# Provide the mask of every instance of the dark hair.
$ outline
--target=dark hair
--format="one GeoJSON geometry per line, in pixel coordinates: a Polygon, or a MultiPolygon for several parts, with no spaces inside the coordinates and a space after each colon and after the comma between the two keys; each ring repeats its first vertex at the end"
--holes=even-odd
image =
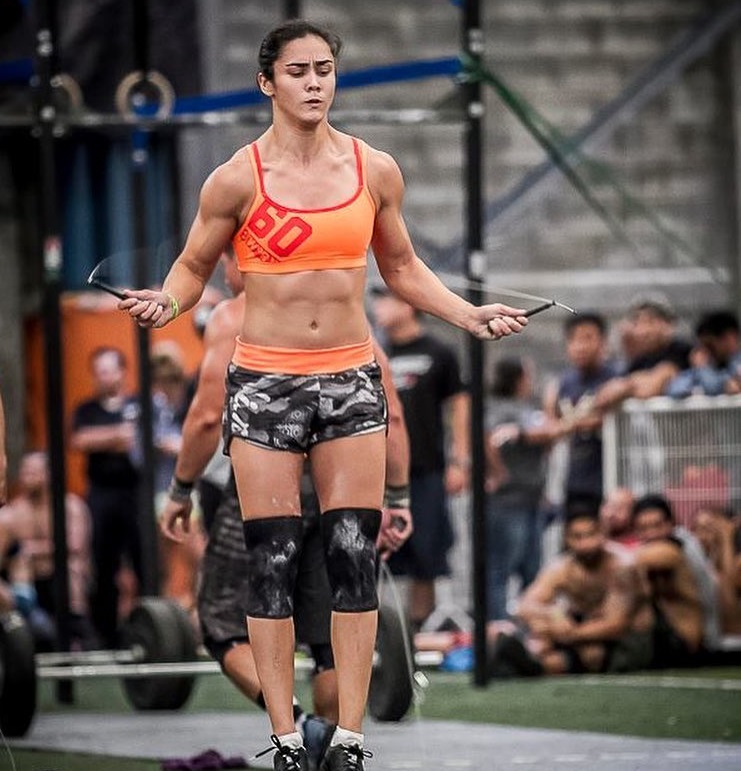
{"type": "Polygon", "coordinates": [[[334,58],[337,62],[342,46],[342,41],[337,34],[303,19],[293,19],[283,23],[276,27],[267,34],[260,45],[258,57],[259,69],[267,80],[272,81],[274,77],[274,63],[279,57],[285,45],[294,40],[311,35],[319,37],[327,43],[334,58]]]}
{"type": "Polygon", "coordinates": [[[728,332],[739,332],[739,321],[737,317],[733,312],[725,310],[710,312],[702,316],[697,325],[695,330],[697,337],[707,336],[716,338],[721,336],[728,332]]]}
{"type": "Polygon", "coordinates": [[[648,510],[658,510],[662,512],[664,520],[674,523],[674,514],[671,505],[664,496],[656,494],[648,494],[636,500],[632,508],[631,519],[634,523],[636,518],[642,513],[648,510]]]}
{"type": "Polygon", "coordinates": [[[88,358],[89,365],[93,366],[95,362],[103,356],[108,354],[112,354],[116,356],[120,368],[125,369],[127,368],[127,360],[123,352],[119,349],[112,346],[101,346],[94,349],[90,354],[88,358]]]}
{"type": "Polygon", "coordinates": [[[605,318],[600,314],[596,312],[581,312],[576,315],[569,316],[564,324],[564,334],[568,339],[576,328],[583,325],[592,325],[596,327],[602,336],[605,336],[607,331],[607,324],[605,318]]]}
{"type": "Polygon", "coordinates": [[[515,394],[519,382],[525,371],[523,361],[517,357],[505,357],[496,362],[494,369],[494,376],[491,391],[493,396],[501,398],[512,398],[515,394]]]}
{"type": "Polygon", "coordinates": [[[662,295],[647,295],[636,298],[631,304],[629,310],[630,317],[634,318],[638,313],[645,312],[654,317],[669,323],[675,322],[677,318],[675,311],[667,299],[662,295]]]}
{"type": "Polygon", "coordinates": [[[567,495],[564,507],[564,527],[577,520],[586,519],[593,520],[599,523],[600,517],[600,507],[603,500],[598,495],[571,493],[567,495]]]}

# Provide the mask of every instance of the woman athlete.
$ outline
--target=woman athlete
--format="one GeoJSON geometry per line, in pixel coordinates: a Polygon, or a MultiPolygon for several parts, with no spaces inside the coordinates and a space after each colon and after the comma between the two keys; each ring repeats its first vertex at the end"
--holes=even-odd
{"type": "Polygon", "coordinates": [[[342,43],[336,35],[304,20],[292,20],[272,30],[261,43],[257,84],[273,105],[271,127],[212,172],[201,189],[199,207],[184,246],[159,290],[127,290],[119,306],[144,326],[161,327],[197,302],[226,244],[232,242],[245,281],[245,314],[228,375],[224,423],[225,445],[235,471],[250,566],[251,599],[245,614],[276,747],[273,767],[282,771],[307,771],[307,759],[292,717],[294,642],[291,599],[301,532],[299,493],[304,454],[309,455],[322,515],[323,539],[333,597],[332,642],[338,679],[339,724],[322,765],[323,771],[363,770],[362,724],[371,672],[377,621],[375,544],[384,496],[386,407],[364,307],[367,250],[371,248],[382,278],[392,292],[410,304],[486,341],[520,332],[527,323],[523,310],[499,304],[476,307],[447,289],[415,253],[401,214],[404,184],[394,158],[331,126],[327,116],[335,94],[337,60],[342,43]]]}

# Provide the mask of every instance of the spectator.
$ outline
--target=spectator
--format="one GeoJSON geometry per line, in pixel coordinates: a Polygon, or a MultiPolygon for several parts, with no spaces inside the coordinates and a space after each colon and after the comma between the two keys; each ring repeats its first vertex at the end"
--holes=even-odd
{"type": "Polygon", "coordinates": [[[616,542],[630,549],[635,548],[640,542],[633,529],[632,522],[632,510],[635,498],[631,490],[624,487],[618,487],[608,493],[600,507],[600,520],[603,532],[608,539],[616,542]]]}
{"type": "Polygon", "coordinates": [[[698,323],[695,331],[699,346],[692,353],[692,367],[678,374],[668,385],[666,394],[678,398],[683,398],[693,394],[703,394],[713,396],[725,393],[733,394],[741,392],[741,343],[739,335],[739,322],[737,316],[729,311],[716,311],[704,315],[698,323]]]}
{"type": "Polygon", "coordinates": [[[607,541],[601,531],[597,511],[584,509],[566,513],[564,529],[565,553],[544,568],[522,597],[515,616],[526,626],[527,632],[524,642],[515,634],[499,633],[492,647],[490,662],[492,674],[530,675],[633,670],[646,667],[651,658],[651,614],[644,586],[631,553],[618,545],[607,541]]]}
{"type": "Polygon", "coordinates": [[[546,478],[547,449],[557,435],[557,424],[546,421],[542,411],[533,404],[533,363],[516,357],[505,357],[496,362],[490,400],[486,412],[487,496],[486,500],[488,553],[488,621],[508,618],[507,606],[509,579],[517,575],[523,590],[532,582],[540,568],[543,530],[542,500],[546,478]]]}
{"type": "Polygon", "coordinates": [[[654,651],[653,666],[658,668],[695,665],[699,663],[707,626],[706,610],[698,577],[698,565],[694,566],[685,543],[678,536],[674,527],[672,510],[668,502],[662,496],[650,495],[638,499],[633,506],[633,526],[641,542],[636,552],[636,558],[649,583],[651,600],[654,610],[654,651]]]}
{"type": "Polygon", "coordinates": [[[155,495],[161,499],[166,493],[182,441],[182,425],[188,406],[189,380],[184,369],[181,350],[177,344],[169,341],[165,341],[154,346],[150,358],[153,408],[153,440],[155,452],[155,495]]]}
{"type": "Polygon", "coordinates": [[[593,411],[595,393],[617,375],[617,366],[607,360],[607,324],[599,313],[582,313],[568,319],[565,326],[566,354],[570,365],[560,378],[554,403],[545,408],[551,416],[562,421],[563,431],[570,434],[568,468],[566,473],[565,492],[566,508],[577,506],[581,500],[590,508],[598,506],[602,498],[603,481],[602,476],[602,457],[601,416],[593,411]]]}
{"type": "MultiPolygon", "coordinates": [[[[0,516],[19,548],[9,572],[17,596],[22,596],[22,602],[34,630],[46,636],[55,616],[53,516],[47,455],[43,452],[29,452],[22,458],[19,471],[18,491],[0,516]]],[[[88,594],[90,586],[91,566],[90,542],[91,532],[90,513],[86,504],[80,497],[70,493],[66,495],[65,506],[67,538],[70,633],[72,645],[79,649],[95,648],[95,639],[88,615],[88,594]]],[[[54,640],[46,640],[48,647],[54,647],[54,640]]]]}
{"type": "Polygon", "coordinates": [[[102,644],[108,647],[115,647],[117,640],[118,612],[118,591],[116,576],[124,558],[128,559],[137,579],[141,582],[141,548],[138,521],[138,429],[139,407],[137,400],[125,392],[126,361],[122,351],[105,346],[94,351],[89,359],[95,396],[77,406],[73,416],[71,444],[74,450],[87,454],[88,504],[92,517],[92,557],[94,572],[94,584],[91,601],[91,616],[102,644]]]}
{"type": "Polygon", "coordinates": [[[676,336],[676,316],[672,308],[662,297],[653,296],[638,299],[632,306],[627,319],[629,348],[625,373],[602,386],[596,394],[595,406],[599,411],[616,407],[619,403],[628,398],[646,399],[663,394],[669,383],[681,372],[690,366],[691,344],[676,336]]]}
{"type": "MultiPolygon", "coordinates": [[[[181,350],[175,342],[163,341],[152,348],[151,363],[153,414],[153,440],[155,451],[155,490],[156,512],[159,517],[166,506],[168,489],[182,444],[183,423],[189,406],[189,380],[184,369],[181,350]]],[[[175,600],[188,612],[195,612],[198,572],[205,545],[204,535],[199,519],[179,544],[162,536],[159,543],[162,562],[162,595],[175,600]]]]}
{"type": "Polygon", "coordinates": [[[462,492],[468,485],[470,468],[469,397],[462,382],[458,363],[454,350],[427,332],[414,308],[382,287],[374,290],[372,309],[376,324],[384,334],[394,383],[401,399],[410,442],[411,460],[411,509],[415,528],[408,541],[388,561],[393,573],[411,577],[409,613],[412,626],[417,632],[435,608],[435,579],[449,574],[448,553],[454,539],[448,511],[448,496],[462,492]],[[445,427],[449,428],[450,452],[445,454],[445,427]]]}
{"type": "Polygon", "coordinates": [[[720,603],[720,624],[722,635],[741,635],[741,529],[730,511],[712,506],[701,506],[695,513],[693,520],[693,530],[711,566],[716,584],[720,603]]]}

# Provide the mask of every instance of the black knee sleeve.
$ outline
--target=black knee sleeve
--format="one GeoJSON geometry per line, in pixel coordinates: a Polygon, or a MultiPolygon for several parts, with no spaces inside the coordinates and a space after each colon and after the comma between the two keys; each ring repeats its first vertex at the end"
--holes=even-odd
{"type": "Polygon", "coordinates": [[[244,537],[247,555],[247,579],[249,588],[245,612],[248,617],[278,619],[290,617],[293,613],[293,598],[303,531],[303,525],[300,516],[281,516],[243,521],[244,537]]]}
{"type": "Polygon", "coordinates": [[[329,580],[333,598],[333,610],[341,612],[359,612],[373,610],[378,607],[376,588],[376,570],[377,556],[376,543],[381,521],[380,510],[358,508],[328,510],[321,516],[321,526],[329,580]]]}

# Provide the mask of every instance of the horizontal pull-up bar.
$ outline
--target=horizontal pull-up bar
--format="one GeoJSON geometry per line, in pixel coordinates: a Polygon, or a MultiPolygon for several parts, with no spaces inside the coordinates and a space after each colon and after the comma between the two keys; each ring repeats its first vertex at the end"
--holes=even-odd
{"type": "MultiPolygon", "coordinates": [[[[271,120],[270,110],[229,110],[175,115],[161,118],[129,117],[113,113],[86,113],[59,115],[54,124],[60,129],[87,130],[91,131],[102,130],[125,133],[133,130],[150,131],[173,131],[183,127],[243,125],[268,125],[271,120]]],[[[339,125],[393,125],[454,124],[462,121],[463,117],[461,111],[418,108],[404,109],[338,109],[331,112],[332,123],[339,125]]],[[[27,130],[35,125],[35,121],[31,115],[0,115],[0,130],[27,130]]]]}
{"type": "MultiPolygon", "coordinates": [[[[266,98],[257,88],[235,91],[176,99],[168,116],[158,115],[158,104],[149,104],[129,115],[96,113],[86,111],[59,113],[55,122],[60,127],[88,129],[125,129],[138,128],[150,130],[161,127],[180,126],[247,124],[260,125],[270,122],[270,111],[249,109],[266,103],[266,98]]],[[[343,88],[357,88],[434,77],[453,77],[460,74],[462,66],[458,56],[371,67],[339,74],[338,85],[343,88]]],[[[417,125],[425,123],[449,123],[461,121],[463,115],[457,110],[414,109],[374,110],[334,110],[331,118],[338,123],[406,125],[417,125]]],[[[0,115],[0,128],[10,129],[31,127],[35,122],[30,115],[0,115]]],[[[10,62],[0,66],[0,83],[14,72],[25,72],[21,62],[10,62]]]]}

